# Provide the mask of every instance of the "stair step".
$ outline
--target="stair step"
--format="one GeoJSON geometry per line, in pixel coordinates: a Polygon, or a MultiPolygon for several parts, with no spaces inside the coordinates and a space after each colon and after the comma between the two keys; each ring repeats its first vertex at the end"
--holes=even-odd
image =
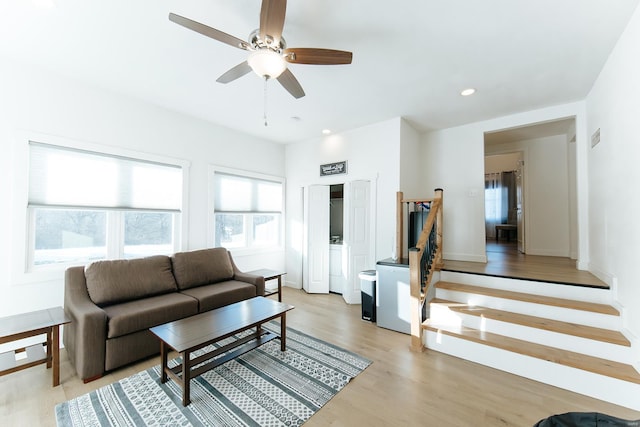
{"type": "Polygon", "coordinates": [[[610,305],[590,302],[572,300],[517,292],[455,283],[440,281],[436,283],[436,289],[443,289],[447,290],[481,295],[498,298],[514,300],[525,302],[565,308],[615,316],[621,315],[618,310],[610,305]]]}
{"type": "Polygon", "coordinates": [[[567,366],[633,383],[640,384],[640,374],[630,365],[547,346],[542,345],[479,330],[464,326],[458,328],[440,325],[432,325],[428,319],[422,324],[423,329],[478,343],[497,348],[567,366]]]}
{"type": "Polygon", "coordinates": [[[632,346],[630,341],[619,331],[588,326],[516,313],[478,306],[474,306],[462,303],[440,299],[433,299],[430,304],[446,305],[449,310],[461,313],[519,325],[593,340],[628,347],[632,346]]]}

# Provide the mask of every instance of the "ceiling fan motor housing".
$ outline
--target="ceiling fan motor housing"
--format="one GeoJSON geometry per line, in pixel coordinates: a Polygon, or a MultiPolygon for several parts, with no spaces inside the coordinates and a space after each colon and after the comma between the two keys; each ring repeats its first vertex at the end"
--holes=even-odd
{"type": "Polygon", "coordinates": [[[286,47],[286,43],[285,39],[281,35],[279,42],[276,44],[274,44],[275,39],[269,35],[266,36],[265,40],[261,39],[260,34],[260,30],[256,28],[250,35],[248,39],[251,46],[254,50],[263,49],[269,49],[274,51],[278,53],[282,53],[286,47]]]}

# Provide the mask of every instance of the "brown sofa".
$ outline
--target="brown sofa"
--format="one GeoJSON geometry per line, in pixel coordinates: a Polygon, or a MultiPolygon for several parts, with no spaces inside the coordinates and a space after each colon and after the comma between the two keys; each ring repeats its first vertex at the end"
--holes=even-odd
{"type": "Polygon", "coordinates": [[[226,248],[214,248],[194,251],[177,253],[172,256],[158,256],[129,260],[97,261],[85,267],[71,267],[66,270],[65,281],[64,310],[73,321],[64,327],[63,341],[71,363],[75,366],[78,376],[86,382],[99,377],[108,371],[153,355],[159,352],[159,342],[148,328],[264,294],[264,278],[240,272],[226,248]]]}

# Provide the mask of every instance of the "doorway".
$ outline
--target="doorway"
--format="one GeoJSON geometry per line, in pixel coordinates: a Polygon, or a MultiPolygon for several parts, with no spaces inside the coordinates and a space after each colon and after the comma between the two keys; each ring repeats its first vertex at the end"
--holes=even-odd
{"type": "Polygon", "coordinates": [[[577,210],[576,169],[575,118],[571,117],[514,128],[484,133],[485,165],[485,173],[500,173],[512,171],[516,182],[515,199],[515,209],[506,217],[501,217],[507,225],[496,230],[486,230],[487,256],[498,251],[532,255],[577,258],[577,210]],[[510,160],[509,166],[497,167],[497,159],[510,160]]]}
{"type": "Polygon", "coordinates": [[[344,184],[335,184],[330,186],[330,196],[329,203],[330,219],[329,223],[330,233],[329,238],[330,242],[329,269],[329,292],[342,295],[346,282],[346,278],[344,273],[347,269],[344,247],[344,184]]]}
{"type": "Polygon", "coordinates": [[[524,169],[524,153],[519,151],[509,153],[490,155],[485,155],[485,226],[486,248],[487,253],[493,252],[506,253],[525,252],[524,227],[524,187],[523,183],[524,169]]]}
{"type": "Polygon", "coordinates": [[[356,180],[341,184],[321,185],[311,185],[304,188],[304,219],[305,237],[303,261],[303,289],[310,293],[341,293],[346,303],[359,303],[361,297],[358,276],[359,272],[370,267],[373,250],[371,199],[372,185],[370,181],[356,180]]]}

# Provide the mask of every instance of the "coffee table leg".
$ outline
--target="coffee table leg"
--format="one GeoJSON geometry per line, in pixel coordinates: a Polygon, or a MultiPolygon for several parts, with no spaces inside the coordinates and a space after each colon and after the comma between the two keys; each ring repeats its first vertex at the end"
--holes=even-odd
{"type": "Polygon", "coordinates": [[[164,384],[167,380],[167,372],[166,372],[168,368],[167,364],[168,362],[168,350],[166,345],[164,341],[160,340],[160,344],[161,366],[161,383],[164,384]]]}
{"type": "Polygon", "coordinates": [[[190,351],[186,351],[182,353],[182,371],[183,391],[183,395],[182,402],[185,407],[190,404],[190,366],[191,362],[190,361],[190,351]]]}
{"type": "Polygon", "coordinates": [[[281,316],[281,331],[280,335],[281,347],[281,351],[285,352],[286,348],[286,312],[283,312],[281,316]]]}
{"type": "Polygon", "coordinates": [[[51,351],[47,351],[51,357],[49,364],[53,365],[53,370],[52,374],[53,378],[53,385],[54,387],[59,385],[60,370],[59,353],[59,325],[54,325],[51,329],[50,333],[50,337],[51,351]]]}

